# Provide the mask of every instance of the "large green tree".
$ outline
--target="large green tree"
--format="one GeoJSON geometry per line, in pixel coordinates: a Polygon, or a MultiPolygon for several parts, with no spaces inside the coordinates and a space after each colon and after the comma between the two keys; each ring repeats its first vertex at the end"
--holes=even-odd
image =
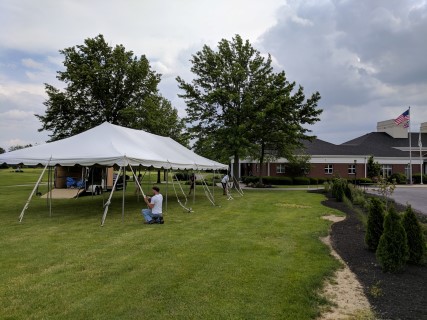
{"type": "Polygon", "coordinates": [[[58,140],[81,132],[107,121],[111,123],[137,129],[143,129],[152,133],[168,135],[185,143],[185,139],[181,135],[183,124],[179,118],[176,111],[166,99],[160,96],[157,87],[160,81],[160,75],[151,69],[149,62],[144,55],[139,57],[135,56],[132,51],[126,51],[123,45],[110,46],[101,34],[93,38],[87,38],[82,45],[73,46],[59,51],[64,57],[64,71],[58,71],[57,79],[64,83],[64,89],[60,89],[48,84],[44,84],[48,98],[44,103],[47,108],[44,115],[36,115],[42,123],[42,127],[39,131],[46,130],[51,131],[51,140],[58,140]]]}
{"type": "Polygon", "coordinates": [[[244,41],[238,34],[230,41],[224,39],[219,42],[217,52],[206,45],[191,58],[192,66],[191,71],[195,76],[191,83],[185,82],[181,77],[177,77],[179,88],[185,92],[179,96],[185,99],[187,106],[187,121],[189,125],[189,130],[193,138],[197,138],[196,151],[220,161],[228,162],[230,157],[234,157],[234,164],[238,165],[239,158],[248,155],[251,145],[247,133],[248,116],[252,109],[252,101],[255,85],[260,86],[265,80],[268,74],[272,72],[271,59],[262,57],[260,53],[253,48],[249,41],[244,41]]]}
{"type": "Polygon", "coordinates": [[[238,34],[230,41],[221,39],[216,51],[206,45],[192,57],[192,72],[195,76],[190,84],[178,77],[179,88],[185,92],[179,96],[185,99],[187,106],[187,120],[191,134],[197,139],[195,149],[202,154],[220,161],[228,162],[230,158],[234,158],[234,173],[238,172],[239,158],[250,156],[263,162],[265,157],[291,156],[295,149],[302,146],[301,140],[312,138],[306,135],[308,131],[303,125],[316,122],[321,111],[316,109],[320,96],[317,92],[306,100],[301,86],[294,93],[295,83],[288,83],[284,72],[274,73],[270,56],[264,57],[247,40],[243,41],[238,34]]]}
{"type": "MultiPolygon", "coordinates": [[[[292,163],[297,162],[295,151],[299,153],[303,152],[303,141],[316,138],[307,134],[311,131],[305,126],[313,124],[318,121],[322,110],[317,108],[318,101],[320,100],[320,95],[317,91],[307,100],[301,85],[295,90],[295,82],[290,83],[287,79],[284,71],[281,72],[269,74],[266,79],[261,85],[256,85],[252,101],[252,112],[249,112],[247,135],[253,146],[252,158],[259,160],[261,168],[266,157],[272,159],[280,157],[286,158],[292,163]]],[[[301,168],[304,170],[309,168],[301,168]]]]}

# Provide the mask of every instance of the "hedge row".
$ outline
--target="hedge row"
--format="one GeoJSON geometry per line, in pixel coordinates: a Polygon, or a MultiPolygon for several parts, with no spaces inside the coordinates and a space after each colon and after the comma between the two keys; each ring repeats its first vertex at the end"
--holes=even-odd
{"type": "MultiPolygon", "coordinates": [[[[285,177],[287,176],[280,177],[262,176],[262,180],[264,184],[273,185],[321,185],[326,182],[330,182],[333,181],[333,178],[327,179],[329,178],[323,178],[301,177],[285,177]]],[[[260,181],[258,176],[243,176],[240,180],[247,185],[251,183],[254,184],[260,181]]],[[[366,183],[372,183],[372,180],[368,178],[358,178],[356,181],[357,184],[366,183]]],[[[349,182],[353,183],[355,179],[348,179],[349,182]]]]}

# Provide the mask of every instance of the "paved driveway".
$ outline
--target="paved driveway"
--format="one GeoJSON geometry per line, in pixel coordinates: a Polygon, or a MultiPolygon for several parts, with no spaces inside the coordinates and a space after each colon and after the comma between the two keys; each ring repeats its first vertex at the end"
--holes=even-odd
{"type": "MultiPolygon", "coordinates": [[[[418,185],[413,187],[409,186],[397,186],[392,196],[391,197],[398,203],[405,205],[408,203],[412,206],[413,209],[427,215],[427,185],[418,185]]],[[[370,192],[375,193],[372,189],[370,192]]]]}

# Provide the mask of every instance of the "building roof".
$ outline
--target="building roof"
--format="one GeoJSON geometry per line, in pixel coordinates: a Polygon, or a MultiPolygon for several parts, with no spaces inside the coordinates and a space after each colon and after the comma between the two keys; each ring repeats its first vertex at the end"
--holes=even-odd
{"type": "MultiPolygon", "coordinates": [[[[384,132],[372,132],[338,145],[327,142],[320,139],[316,139],[312,142],[306,141],[304,144],[306,148],[306,153],[311,155],[330,156],[344,156],[359,155],[363,156],[367,155],[371,155],[375,157],[408,157],[409,138],[395,138],[384,132]]],[[[419,132],[411,133],[411,137],[412,153],[419,152],[418,142],[419,136],[419,132]]],[[[427,133],[421,133],[423,145],[427,142],[427,133]]]]}

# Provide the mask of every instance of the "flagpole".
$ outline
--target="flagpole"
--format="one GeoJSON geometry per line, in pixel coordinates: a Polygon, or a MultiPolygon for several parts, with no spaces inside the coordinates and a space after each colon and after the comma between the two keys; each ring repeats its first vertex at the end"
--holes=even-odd
{"type": "Polygon", "coordinates": [[[420,125],[419,137],[418,146],[419,146],[420,158],[420,183],[422,186],[423,182],[423,163],[422,150],[421,127],[420,125]]]}
{"type": "Polygon", "coordinates": [[[411,132],[411,122],[410,109],[410,105],[408,108],[408,112],[409,120],[408,118],[409,132],[409,161],[410,159],[409,166],[409,174],[410,182],[411,186],[413,184],[412,177],[412,155],[411,132]]]}

